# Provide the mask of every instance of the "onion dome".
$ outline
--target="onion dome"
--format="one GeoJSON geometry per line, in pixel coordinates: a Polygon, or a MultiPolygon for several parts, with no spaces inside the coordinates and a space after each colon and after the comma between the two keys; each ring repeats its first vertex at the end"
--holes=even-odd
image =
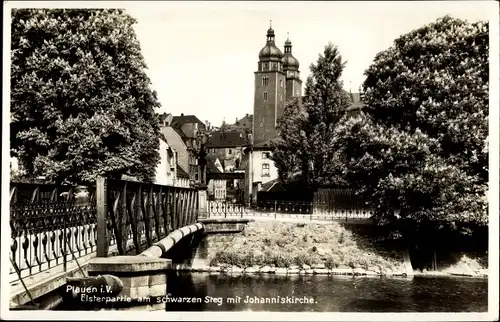
{"type": "Polygon", "coordinates": [[[287,41],[286,39],[284,47],[285,49],[285,53],[282,59],[283,65],[283,69],[286,70],[298,70],[299,68],[299,63],[297,59],[292,55],[292,44],[288,37],[287,36],[287,41]]]}
{"type": "Polygon", "coordinates": [[[280,49],[276,47],[275,42],[275,36],[274,31],[271,26],[267,32],[267,42],[265,47],[263,47],[259,53],[259,60],[262,61],[279,61],[283,58],[283,54],[280,50],[280,49]]]}

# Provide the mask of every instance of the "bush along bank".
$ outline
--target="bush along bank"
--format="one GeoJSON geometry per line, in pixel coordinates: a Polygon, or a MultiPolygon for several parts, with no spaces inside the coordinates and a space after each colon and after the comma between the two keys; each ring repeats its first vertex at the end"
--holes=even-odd
{"type": "Polygon", "coordinates": [[[372,238],[354,232],[337,223],[302,223],[257,221],[249,223],[242,233],[231,236],[213,235],[207,237],[207,260],[205,264],[191,267],[190,269],[196,271],[225,272],[234,274],[243,273],[305,274],[359,275],[376,276],[402,276],[413,275],[413,271],[408,266],[403,250],[388,249],[374,243],[372,238]]]}

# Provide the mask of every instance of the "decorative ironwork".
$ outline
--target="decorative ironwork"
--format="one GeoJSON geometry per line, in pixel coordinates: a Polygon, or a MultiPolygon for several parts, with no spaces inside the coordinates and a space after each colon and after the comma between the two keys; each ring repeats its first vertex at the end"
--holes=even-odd
{"type": "Polygon", "coordinates": [[[264,217],[285,218],[306,219],[311,220],[315,219],[324,220],[345,220],[368,219],[372,217],[372,212],[368,209],[340,207],[341,208],[334,208],[324,203],[316,202],[271,201],[265,201],[249,206],[239,203],[233,203],[226,201],[209,201],[209,205],[208,217],[264,217]]]}
{"type": "Polygon", "coordinates": [[[120,255],[127,254],[132,247],[137,255],[157,241],[165,237],[173,230],[196,222],[198,215],[198,192],[194,189],[160,185],[128,181],[99,178],[97,184],[97,193],[98,239],[97,256],[103,257],[107,256],[109,245],[116,244],[120,255]]]}
{"type": "Polygon", "coordinates": [[[70,259],[82,257],[96,250],[96,224],[95,187],[89,187],[87,192],[81,191],[76,187],[69,187],[45,184],[11,183],[10,193],[11,256],[12,262],[11,273],[18,272],[23,277],[35,274],[61,264],[65,266],[69,255],[70,259]]]}

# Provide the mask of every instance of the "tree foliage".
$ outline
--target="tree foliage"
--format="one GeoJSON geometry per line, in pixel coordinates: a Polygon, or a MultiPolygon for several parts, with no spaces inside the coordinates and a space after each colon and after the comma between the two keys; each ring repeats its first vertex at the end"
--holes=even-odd
{"type": "Polygon", "coordinates": [[[470,23],[447,16],[402,36],[395,40],[393,46],[377,55],[372,64],[365,72],[366,78],[364,82],[366,113],[356,118],[344,118],[335,131],[333,145],[341,157],[331,162],[345,169],[344,178],[369,198],[380,224],[392,224],[398,218],[411,223],[410,227],[432,223],[436,227],[466,231],[471,224],[487,225],[488,217],[486,197],[488,178],[488,25],[482,22],[470,23]]]}
{"type": "Polygon", "coordinates": [[[150,89],[151,82],[144,71],[146,67],[133,27],[135,20],[121,10],[85,9],[13,9],[12,14],[11,63],[11,154],[18,159],[29,177],[45,176],[50,181],[76,183],[91,182],[98,176],[121,177],[122,173],[137,176],[146,181],[153,180],[156,166],[159,160],[159,126],[153,110],[160,106],[155,92],[150,89]]]}
{"type": "Polygon", "coordinates": [[[311,73],[306,82],[305,95],[302,99],[294,100],[286,106],[283,115],[279,120],[280,138],[276,144],[276,148],[273,157],[282,182],[293,182],[298,179],[311,188],[327,184],[339,184],[339,177],[337,173],[337,168],[331,166],[331,161],[338,152],[332,148],[331,140],[337,124],[344,114],[350,103],[347,94],[342,88],[343,84],[340,80],[345,64],[337,48],[331,44],[325,47],[323,55],[319,56],[317,63],[310,66],[311,73]]]}

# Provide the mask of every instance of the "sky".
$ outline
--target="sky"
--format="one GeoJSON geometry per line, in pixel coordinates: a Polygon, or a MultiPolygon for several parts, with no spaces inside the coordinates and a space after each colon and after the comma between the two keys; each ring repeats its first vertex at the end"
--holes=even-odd
{"type": "Polygon", "coordinates": [[[338,47],[341,55],[347,63],[342,78],[346,90],[356,92],[364,80],[363,74],[377,53],[390,47],[396,38],[448,14],[454,17],[474,21],[480,20],[487,21],[492,7],[483,2],[449,1],[427,2],[310,2],[214,2],[145,2],[140,4],[123,2],[126,6],[127,12],[137,20],[135,28],[148,69],[147,73],[162,105],[160,113],[166,112],[175,115],[194,114],[203,122],[207,120],[214,125],[220,125],[223,120],[232,124],[238,118],[253,113],[254,79],[260,49],[266,45],[266,33],[271,21],[276,35],[276,44],[283,52],[283,45],[288,33],[293,45],[293,54],[300,62],[301,77],[304,82],[309,74],[309,66],[316,61],[326,45],[331,42],[338,47]]]}

